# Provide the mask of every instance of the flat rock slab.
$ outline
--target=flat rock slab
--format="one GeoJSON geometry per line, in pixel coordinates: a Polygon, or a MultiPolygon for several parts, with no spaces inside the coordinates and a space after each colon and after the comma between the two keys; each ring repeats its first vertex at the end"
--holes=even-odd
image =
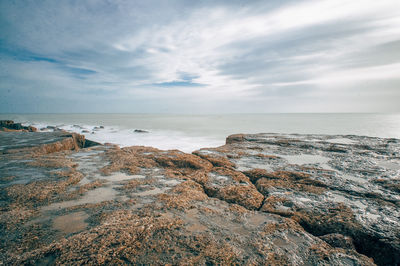
{"type": "Polygon", "coordinates": [[[49,144],[53,143],[60,142],[66,138],[71,138],[71,133],[63,132],[43,132],[39,133],[33,132],[0,132],[0,152],[2,151],[4,152],[8,150],[25,148],[34,147],[45,144],[49,144]]]}

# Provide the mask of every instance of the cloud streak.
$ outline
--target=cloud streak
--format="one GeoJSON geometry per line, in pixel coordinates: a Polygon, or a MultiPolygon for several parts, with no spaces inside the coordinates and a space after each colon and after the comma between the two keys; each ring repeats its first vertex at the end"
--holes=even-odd
{"type": "Polygon", "coordinates": [[[200,1],[194,4],[187,1],[147,1],[141,4],[130,1],[108,1],[86,2],[55,1],[8,3],[4,1],[0,5],[0,95],[0,112],[75,112],[183,112],[187,113],[252,112],[396,111],[400,111],[393,98],[400,99],[400,68],[400,3],[394,0],[371,1],[313,0],[280,2],[249,1],[243,4],[239,1],[200,1]],[[70,104],[62,104],[62,99],[78,103],[78,108],[69,108],[70,104]],[[14,102],[23,99],[27,104],[22,107],[14,102]],[[49,101],[60,102],[58,111],[49,101]],[[36,98],[35,103],[29,104],[29,98],[36,98]],[[371,109],[366,108],[369,101],[371,109]],[[91,97],[90,101],[82,98],[91,97]]]}

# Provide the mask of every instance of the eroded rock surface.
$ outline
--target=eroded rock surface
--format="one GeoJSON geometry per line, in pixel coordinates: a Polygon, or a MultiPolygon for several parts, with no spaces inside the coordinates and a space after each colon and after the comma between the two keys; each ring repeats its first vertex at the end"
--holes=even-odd
{"type": "Polygon", "coordinates": [[[228,144],[218,148],[202,149],[190,155],[176,150],[164,151],[148,147],[129,147],[123,148],[113,145],[87,147],[83,144],[73,147],[65,143],[65,139],[71,139],[78,144],[81,137],[77,135],[66,137],[65,132],[38,133],[0,132],[0,152],[1,251],[0,260],[6,264],[221,264],[304,265],[355,265],[398,264],[399,222],[398,207],[399,141],[395,140],[355,137],[287,135],[233,135],[226,140],[228,144]],[[12,142],[9,138],[24,139],[25,143],[12,142]],[[59,145],[65,148],[47,148],[59,145]]]}
{"type": "Polygon", "coordinates": [[[245,174],[262,194],[266,197],[260,211],[277,214],[297,221],[307,232],[319,237],[334,246],[345,248],[354,246],[358,252],[373,258],[375,262],[381,265],[396,265],[400,263],[400,146],[400,140],[352,136],[302,135],[263,134],[249,135],[238,134],[227,137],[227,145],[214,149],[203,149],[195,153],[210,156],[219,156],[228,160],[235,165],[235,169],[245,174]]]}

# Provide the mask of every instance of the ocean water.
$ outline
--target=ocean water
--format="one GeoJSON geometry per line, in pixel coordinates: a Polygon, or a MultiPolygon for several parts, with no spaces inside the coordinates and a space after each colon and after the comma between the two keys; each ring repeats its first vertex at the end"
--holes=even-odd
{"type": "Polygon", "coordinates": [[[162,149],[178,149],[188,153],[203,147],[216,147],[224,144],[227,136],[236,133],[289,133],[312,134],[339,134],[343,135],[350,134],[368,136],[394,138],[400,138],[400,114],[349,114],[345,113],[313,114],[306,114],[234,114],[212,115],[126,114],[0,114],[0,119],[10,119],[28,125],[32,125],[40,129],[49,126],[56,126],[66,130],[83,134],[89,139],[103,143],[107,142],[127,146],[137,145],[150,146],[162,149]],[[135,129],[145,130],[150,133],[134,133],[135,129]],[[102,125],[105,129],[94,129],[102,125]],[[83,129],[90,133],[82,133],[83,129]]]}

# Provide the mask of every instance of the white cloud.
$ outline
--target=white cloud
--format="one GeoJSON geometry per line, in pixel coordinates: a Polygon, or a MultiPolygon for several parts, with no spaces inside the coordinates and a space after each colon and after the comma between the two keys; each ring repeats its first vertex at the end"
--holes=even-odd
{"type": "MultiPolygon", "coordinates": [[[[215,5],[206,2],[202,5],[193,7],[178,3],[171,8],[164,5],[158,9],[153,9],[150,5],[136,6],[131,3],[119,3],[109,10],[107,5],[92,5],[87,7],[72,5],[60,9],[54,4],[29,9],[19,7],[4,15],[15,32],[7,35],[10,44],[43,56],[54,58],[67,68],[82,68],[95,71],[94,75],[85,79],[79,79],[55,63],[47,62],[22,62],[17,58],[8,60],[5,64],[17,65],[8,76],[40,84],[47,88],[60,87],[65,95],[69,89],[71,98],[76,97],[83,91],[113,91],[115,97],[128,97],[135,101],[143,99],[180,99],[184,101],[213,101],[228,105],[231,100],[247,102],[260,98],[271,87],[276,95],[280,93],[292,101],[299,92],[284,91],[285,87],[298,86],[299,90],[311,84],[314,90],[338,90],[351,82],[355,86],[371,80],[399,80],[399,66],[400,58],[374,64],[370,50],[388,43],[400,41],[400,2],[396,0],[365,0],[355,1],[331,0],[294,2],[269,9],[260,4],[247,3],[243,8],[222,3],[215,5]],[[191,82],[206,86],[168,87],[159,88],[157,84],[183,80],[182,72],[192,77],[191,82]],[[26,21],[13,20],[11,12],[21,12],[26,21]],[[185,15],[180,15],[181,10],[185,10],[185,15]],[[78,22],[73,21],[78,16],[78,22]]],[[[250,104],[247,111],[261,108],[250,104]]]]}
{"type": "MultiPolygon", "coordinates": [[[[230,50],[224,50],[224,46],[240,41],[280,34],[286,31],[346,19],[364,19],[377,16],[379,20],[364,21],[372,28],[370,32],[358,34],[342,39],[334,40],[328,50],[316,52],[310,55],[298,55],[287,60],[308,60],[317,59],[321,61],[331,58],[344,57],[354,52],[400,38],[394,34],[400,27],[400,17],[393,17],[398,11],[392,8],[399,5],[392,1],[352,1],[309,1],[299,3],[264,14],[256,14],[248,13],[247,10],[233,11],[222,8],[214,9],[205,8],[194,12],[188,19],[156,28],[143,29],[140,33],[115,43],[114,47],[126,51],[134,51],[145,46],[149,55],[139,61],[133,60],[137,64],[151,66],[156,82],[166,82],[179,80],[179,73],[184,72],[197,75],[196,82],[207,84],[215,88],[226,88],[232,92],[251,89],[260,84],[251,84],[247,80],[237,79],[219,74],[218,67],[222,62],[227,62],[236,55],[230,50]],[[390,18],[381,18],[381,12],[390,18]]],[[[328,67],[320,65],[319,69],[328,67]]],[[[314,66],[312,72],[317,70],[314,66]]],[[[244,47],[241,52],[246,51],[244,47]]],[[[357,79],[362,80],[362,76],[357,79]]]]}

